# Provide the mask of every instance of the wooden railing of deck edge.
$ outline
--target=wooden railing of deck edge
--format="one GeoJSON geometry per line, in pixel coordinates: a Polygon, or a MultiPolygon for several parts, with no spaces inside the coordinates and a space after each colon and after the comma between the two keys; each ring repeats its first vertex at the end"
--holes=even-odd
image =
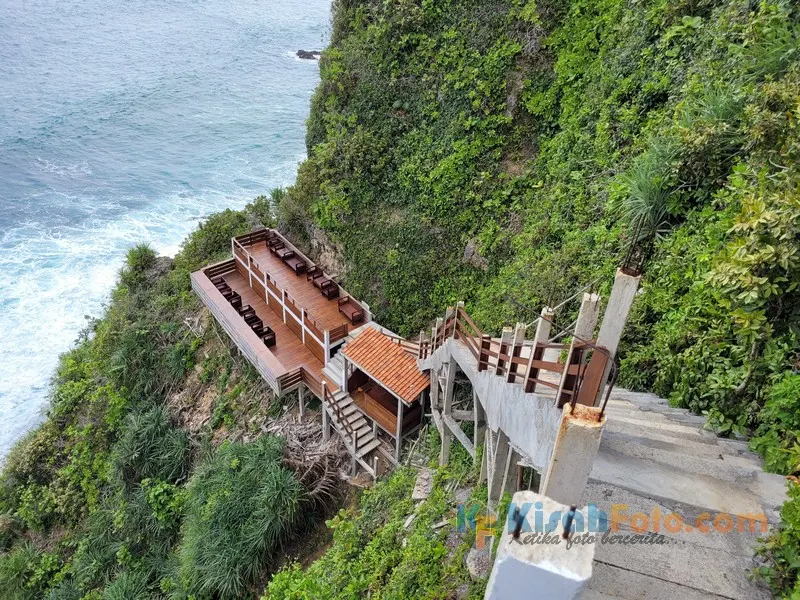
{"type": "Polygon", "coordinates": [[[210,282],[210,277],[204,272],[207,284],[199,280],[199,275],[192,273],[191,278],[192,289],[197,294],[239,349],[278,395],[281,393],[281,386],[279,382],[284,375],[277,376],[273,374],[273,370],[253,350],[258,347],[259,338],[249,328],[245,330],[237,326],[241,318],[210,282]],[[242,337],[240,329],[250,333],[254,339],[249,341],[242,337]],[[219,294],[219,299],[215,301],[210,295],[213,291],[219,294]],[[224,310],[223,306],[228,306],[229,311],[224,310]]]}
{"type": "MultiPolygon", "coordinates": [[[[291,242],[286,238],[276,229],[265,228],[254,232],[233,238],[231,238],[239,243],[243,251],[249,254],[245,248],[246,247],[265,240],[271,235],[278,236],[290,250],[294,251],[296,255],[306,262],[308,267],[317,266],[314,262],[291,242]]],[[[361,308],[365,313],[365,321],[372,321],[372,314],[370,308],[366,303],[359,301],[343,287],[339,285],[341,296],[348,296],[351,302],[361,308]]]]}
{"type": "Polygon", "coordinates": [[[323,364],[327,364],[329,353],[330,341],[325,330],[321,340],[318,334],[320,330],[315,319],[310,318],[314,325],[313,330],[304,320],[311,315],[306,309],[301,310],[286,290],[277,286],[269,272],[261,267],[256,260],[241,244],[237,238],[232,238],[232,253],[235,261],[245,269],[249,277],[249,284],[252,288],[254,279],[265,289],[265,300],[270,308],[276,309],[283,322],[291,329],[287,314],[299,328],[299,336],[304,345],[311,350],[319,360],[320,358],[310,347],[306,339],[306,333],[319,345],[321,351],[323,364]],[[272,305],[277,302],[278,308],[272,305]],[[253,265],[258,272],[254,272],[253,265]]]}

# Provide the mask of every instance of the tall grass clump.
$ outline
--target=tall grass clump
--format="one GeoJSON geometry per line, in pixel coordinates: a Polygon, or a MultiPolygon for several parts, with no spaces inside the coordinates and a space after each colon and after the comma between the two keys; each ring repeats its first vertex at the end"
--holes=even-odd
{"type": "Polygon", "coordinates": [[[225,443],[200,466],[187,487],[186,512],[182,541],[178,556],[178,580],[173,598],[239,598],[264,577],[268,570],[271,556],[301,522],[305,501],[303,488],[292,472],[282,466],[283,441],[273,436],[264,436],[250,443],[225,443]]]}

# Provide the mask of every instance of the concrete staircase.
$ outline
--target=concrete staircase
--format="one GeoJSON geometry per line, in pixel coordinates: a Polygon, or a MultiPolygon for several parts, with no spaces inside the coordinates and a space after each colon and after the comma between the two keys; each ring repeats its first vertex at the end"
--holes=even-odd
{"type": "MultiPolygon", "coordinates": [[[[637,513],[651,514],[657,506],[662,514],[677,513],[684,523],[675,534],[661,529],[667,545],[597,545],[592,580],[580,600],[672,600],[766,599],[772,597],[765,588],[749,579],[753,566],[753,548],[760,533],[738,530],[737,516],[764,514],[771,526],[779,521],[778,511],[785,498],[785,482],[782,477],[764,473],[760,459],[748,450],[746,442],[721,439],[703,428],[704,418],[668,406],[665,400],[652,395],[615,389],[607,409],[607,424],[590,477],[579,505],[594,504],[610,515],[612,505],[627,505],[625,512],[629,517],[637,513]],[[695,528],[698,517],[710,525],[719,512],[733,516],[733,531],[724,534],[727,522],[721,518],[721,531],[701,532],[695,528]]],[[[619,534],[634,533],[629,525],[623,525],[619,534]]]]}

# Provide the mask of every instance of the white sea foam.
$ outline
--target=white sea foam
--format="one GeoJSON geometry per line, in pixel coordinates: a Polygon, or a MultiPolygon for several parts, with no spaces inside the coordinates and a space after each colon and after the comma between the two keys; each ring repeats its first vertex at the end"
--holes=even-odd
{"type": "MultiPolygon", "coordinates": [[[[90,317],[100,316],[128,248],[140,243],[148,243],[160,254],[174,256],[184,239],[206,215],[222,208],[240,208],[256,194],[243,190],[227,194],[211,191],[195,195],[177,192],[153,202],[141,210],[124,212],[121,217],[112,221],[101,220],[99,216],[78,226],[55,225],[42,229],[32,222],[4,232],[0,246],[0,331],[4,332],[0,352],[0,454],[4,455],[22,432],[30,429],[41,420],[47,397],[50,378],[58,362],[58,356],[70,348],[90,317]]],[[[302,156],[297,156],[270,170],[272,177],[262,182],[262,190],[289,184],[302,156]]],[[[94,210],[99,213],[116,207],[94,205],[94,210]]]]}

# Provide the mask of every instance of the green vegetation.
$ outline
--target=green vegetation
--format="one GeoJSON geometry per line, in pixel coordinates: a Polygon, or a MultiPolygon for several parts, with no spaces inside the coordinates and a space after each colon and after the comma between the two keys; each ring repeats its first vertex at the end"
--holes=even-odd
{"type": "MultiPolygon", "coordinates": [[[[228,252],[229,237],[277,217],[298,241],[320,242],[337,251],[347,288],[370,304],[382,324],[412,335],[458,299],[486,331],[527,320],[597,278],[607,293],[614,271],[631,249],[649,259],[621,351],[622,384],[655,392],[700,414],[722,435],[748,433],[770,470],[800,475],[800,197],[800,56],[800,13],[785,0],[461,0],[335,1],[331,47],[324,52],[307,132],[308,160],[301,165],[295,186],[258,200],[245,211],[216,214],[189,239],[169,265],[143,246],[132,250],[104,317],[93,323],[58,368],[48,420],[13,449],[0,481],[0,586],[9,598],[195,598],[252,595],[263,590],[275,553],[318,507],[270,438],[219,444],[235,434],[257,439],[257,418],[272,415],[266,390],[252,368],[230,355],[213,323],[197,324],[198,305],[189,288],[188,272],[228,252]]],[[[445,597],[464,581],[459,558],[429,526],[450,510],[443,488],[461,474],[441,473],[436,491],[407,530],[409,474],[403,469],[333,520],[334,546],[307,570],[286,567],[268,586],[269,598],[445,597]]],[[[800,493],[792,486],[781,529],[765,542],[760,573],[783,597],[800,597],[797,521],[800,493]]]]}
{"type": "Polygon", "coordinates": [[[74,350],[63,356],[54,382],[52,402],[45,422],[12,449],[0,479],[0,583],[4,599],[102,600],[153,598],[240,598],[261,589],[274,555],[290,534],[302,531],[320,512],[298,475],[284,465],[282,440],[263,435],[248,443],[224,441],[229,432],[237,438],[265,421],[270,395],[255,371],[232,353],[213,322],[197,322],[200,306],[190,287],[189,272],[229,254],[230,237],[249,231],[268,214],[270,200],[262,196],[242,212],[225,211],[209,218],[186,242],[174,261],[159,258],[145,245],[131,249],[104,317],[89,324],[74,350]],[[198,425],[180,418],[182,412],[207,413],[198,425]],[[205,407],[196,403],[209,393],[215,400],[205,407]]]}
{"type": "MultiPolygon", "coordinates": [[[[417,507],[410,498],[417,471],[404,466],[363,494],[357,506],[342,511],[327,524],[334,530],[333,543],[322,557],[304,571],[295,563],[274,576],[267,589],[268,600],[356,600],[367,596],[383,600],[431,599],[451,598],[458,587],[468,594],[461,597],[476,599],[483,598],[486,583],[472,583],[463,564],[465,553],[473,546],[475,531],[456,536],[456,504],[451,490],[473,484],[476,474],[471,470],[472,460],[463,448],[455,446],[449,467],[437,471],[431,496],[417,507]],[[448,522],[446,527],[434,527],[444,521],[448,522]],[[415,518],[407,525],[408,518],[413,514],[415,518]]],[[[485,487],[473,490],[473,502],[485,501],[487,491],[485,487]]],[[[431,454],[435,456],[440,444],[435,429],[430,437],[431,454]]]]}
{"type": "MultiPolygon", "coordinates": [[[[538,0],[357,2],[337,1],[332,44],[321,60],[322,82],[314,98],[307,138],[309,157],[279,205],[279,218],[296,236],[324,236],[337,247],[349,290],[368,301],[384,325],[413,335],[456,300],[465,300],[473,317],[489,330],[535,317],[542,306],[560,301],[581,285],[600,278],[606,287],[631,247],[649,259],[621,353],[623,385],[651,390],[699,413],[721,434],[754,433],[753,446],[778,473],[800,473],[800,424],[796,419],[800,321],[800,231],[798,101],[800,94],[800,15],[795,4],[781,0],[640,0],[538,0]]],[[[777,591],[788,592],[791,578],[779,577],[777,591]]]]}

